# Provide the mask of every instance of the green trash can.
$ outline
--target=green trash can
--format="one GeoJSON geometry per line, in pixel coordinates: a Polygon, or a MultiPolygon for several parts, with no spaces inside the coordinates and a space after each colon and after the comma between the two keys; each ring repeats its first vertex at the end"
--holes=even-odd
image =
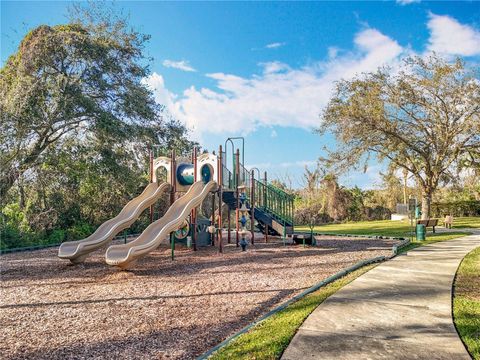
{"type": "Polygon", "coordinates": [[[420,241],[424,241],[426,238],[426,228],[424,224],[417,224],[416,227],[416,239],[420,241]]]}

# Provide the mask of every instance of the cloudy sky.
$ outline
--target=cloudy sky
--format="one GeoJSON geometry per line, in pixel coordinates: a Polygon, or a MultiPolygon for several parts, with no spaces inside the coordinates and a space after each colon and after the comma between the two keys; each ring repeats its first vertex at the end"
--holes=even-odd
{"type": "MultiPolygon", "coordinates": [[[[336,144],[330,136],[320,137],[312,132],[321,122],[320,113],[328,101],[335,81],[388,64],[396,68],[404,56],[435,51],[446,56],[462,56],[469,62],[478,63],[480,59],[480,4],[476,2],[426,2],[404,0],[395,2],[246,3],[188,3],[120,2],[119,6],[129,13],[132,24],[140,30],[153,36],[146,49],[148,55],[154,57],[151,76],[144,81],[154,89],[157,101],[166,105],[171,113],[191,129],[191,136],[208,149],[214,150],[230,136],[246,136],[245,162],[281,178],[291,177],[294,186],[299,186],[304,166],[313,166],[323,147],[333,148],[336,144]]],[[[64,22],[67,2],[9,2],[1,1],[1,63],[16,49],[22,36],[31,28],[42,23],[54,24],[64,22]]],[[[353,171],[342,178],[342,183],[349,186],[374,187],[384,166],[374,161],[365,174],[353,171]]]]}

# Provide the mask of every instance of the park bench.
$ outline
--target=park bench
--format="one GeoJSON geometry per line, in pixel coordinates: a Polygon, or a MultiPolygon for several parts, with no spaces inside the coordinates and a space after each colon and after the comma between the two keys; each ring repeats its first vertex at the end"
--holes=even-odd
{"type": "Polygon", "coordinates": [[[427,219],[423,220],[417,220],[417,226],[418,224],[422,224],[426,227],[424,228],[432,227],[433,233],[435,233],[435,225],[436,227],[438,223],[438,219],[427,219]]]}

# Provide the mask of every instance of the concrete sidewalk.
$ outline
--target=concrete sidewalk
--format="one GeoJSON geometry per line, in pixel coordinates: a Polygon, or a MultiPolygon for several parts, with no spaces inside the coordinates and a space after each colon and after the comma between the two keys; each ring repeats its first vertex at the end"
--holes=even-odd
{"type": "Polygon", "coordinates": [[[430,359],[471,359],[457,334],[452,318],[451,297],[453,279],[460,262],[467,253],[480,245],[480,235],[476,234],[453,240],[432,244],[410,251],[376,267],[343,288],[320,305],[305,321],[284,353],[281,359],[430,359]]]}

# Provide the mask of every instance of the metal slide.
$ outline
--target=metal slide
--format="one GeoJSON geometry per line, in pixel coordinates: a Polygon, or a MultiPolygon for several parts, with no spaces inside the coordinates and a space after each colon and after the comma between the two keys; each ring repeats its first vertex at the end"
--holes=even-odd
{"type": "Polygon", "coordinates": [[[156,249],[163,241],[168,239],[171,232],[175,231],[182,226],[183,222],[189,215],[192,209],[200,205],[208,194],[216,189],[217,185],[216,181],[211,181],[205,184],[203,181],[196,181],[190,188],[187,193],[174,202],[167,211],[163,217],[148,226],[138,238],[133,241],[126,244],[110,246],[106,252],[106,262],[111,265],[115,265],[125,269],[141,257],[156,249]]]}
{"type": "Polygon", "coordinates": [[[139,196],[131,200],[121,211],[117,216],[100,225],[94,233],[88,237],[82,240],[66,242],[61,244],[58,252],[58,256],[63,259],[68,259],[73,263],[79,263],[83,262],[89,253],[101,247],[110,241],[121,231],[131,226],[137,219],[143,211],[155,203],[163,193],[170,188],[170,184],[164,183],[159,185],[155,182],[149,184],[139,196]]]}

